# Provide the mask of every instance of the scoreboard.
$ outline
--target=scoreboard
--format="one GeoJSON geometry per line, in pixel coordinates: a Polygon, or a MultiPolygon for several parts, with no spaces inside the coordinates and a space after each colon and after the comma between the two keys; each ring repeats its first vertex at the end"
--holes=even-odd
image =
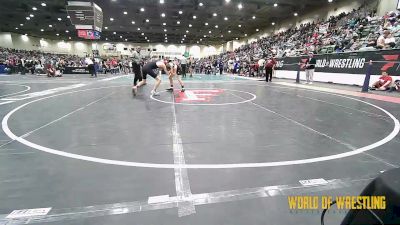
{"type": "Polygon", "coordinates": [[[67,12],[70,17],[70,20],[77,30],[91,30],[101,32],[103,24],[103,13],[101,8],[96,4],[92,2],[72,1],[67,1],[67,12]]]}
{"type": "Polygon", "coordinates": [[[78,36],[78,37],[91,40],[95,40],[100,39],[100,32],[95,30],[77,30],[78,36]]]}

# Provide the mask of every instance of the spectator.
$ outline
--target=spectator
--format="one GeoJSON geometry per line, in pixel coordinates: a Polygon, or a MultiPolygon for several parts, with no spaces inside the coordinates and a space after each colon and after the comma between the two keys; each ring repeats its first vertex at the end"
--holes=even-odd
{"type": "Polygon", "coordinates": [[[386,49],[387,47],[387,43],[389,41],[385,39],[389,39],[390,35],[390,31],[388,30],[384,30],[382,35],[377,39],[377,41],[376,45],[378,49],[386,49]]]}
{"type": "Polygon", "coordinates": [[[400,80],[395,80],[395,82],[393,82],[393,84],[390,88],[389,92],[397,91],[400,92],[400,80]]]}
{"type": "Polygon", "coordinates": [[[272,78],[273,72],[274,69],[276,64],[276,60],[275,60],[274,56],[270,56],[268,60],[267,59],[265,63],[266,77],[266,82],[272,82],[272,78]]]}
{"type": "Polygon", "coordinates": [[[378,81],[377,81],[374,83],[372,85],[370,89],[372,90],[376,90],[377,89],[383,91],[388,90],[391,86],[393,80],[392,77],[390,77],[386,71],[382,71],[382,74],[378,81]]]}
{"type": "Polygon", "coordinates": [[[313,53],[309,53],[309,57],[306,61],[305,63],[306,79],[306,84],[312,84],[313,82],[314,71],[315,71],[316,60],[313,56],[313,53]]]}

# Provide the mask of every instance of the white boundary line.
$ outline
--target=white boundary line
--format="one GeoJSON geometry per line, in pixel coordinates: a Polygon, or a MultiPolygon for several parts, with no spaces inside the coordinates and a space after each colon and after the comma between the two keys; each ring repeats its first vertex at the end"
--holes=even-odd
{"type": "MultiPolygon", "coordinates": [[[[192,196],[187,169],[185,168],[174,168],[175,181],[175,185],[177,197],[179,201],[177,204],[178,208],[178,216],[181,217],[190,215],[196,213],[195,207],[192,200],[191,201],[192,196]]],[[[177,121],[176,111],[175,100],[174,94],[172,94],[172,98],[173,104],[171,104],[173,115],[172,133],[173,139],[173,150],[174,164],[178,166],[185,165],[185,161],[183,148],[181,136],[179,130],[179,125],[177,121]]]]}
{"type": "Polygon", "coordinates": [[[320,157],[297,160],[256,163],[219,164],[187,164],[183,165],[167,164],[146,163],[125,161],[113,160],[80,155],[78,154],[69,153],[43,146],[33,143],[21,137],[16,136],[8,127],[8,121],[12,114],[24,107],[35,102],[41,101],[46,99],[68,94],[76,93],[94,90],[104,89],[116,87],[129,86],[127,85],[123,85],[119,86],[115,86],[95,88],[62,93],[34,100],[18,107],[9,112],[2,120],[2,128],[8,137],[32,148],[45,152],[57,155],[80,160],[112,165],[135,167],[172,169],[178,168],[197,169],[221,169],[244,168],[253,168],[270,167],[294,165],[298,165],[326,161],[343,158],[356,155],[373,149],[385,144],[397,136],[400,130],[400,122],[390,113],[384,109],[371,103],[354,98],[346,96],[328,93],[329,94],[356,101],[372,106],[380,110],[389,116],[394,121],[394,127],[391,133],[383,139],[371,144],[348,152],[332,155],[320,157]]]}
{"type": "Polygon", "coordinates": [[[4,85],[8,85],[19,86],[26,87],[26,89],[25,90],[13,93],[0,96],[0,98],[7,97],[9,96],[18,94],[26,92],[30,90],[31,88],[30,86],[19,84],[2,84],[4,85]]]}
{"type": "MultiPolygon", "coordinates": [[[[221,90],[235,92],[244,93],[252,96],[252,98],[247,100],[239,101],[241,102],[221,103],[177,103],[169,102],[158,99],[153,96],[150,96],[151,99],[162,103],[180,105],[184,105],[203,106],[217,106],[234,105],[241,104],[253,101],[257,98],[256,95],[253,94],[249,92],[241,91],[236,90],[219,88],[221,90]]],[[[207,90],[212,89],[210,90],[219,89],[217,88],[196,88],[198,89],[192,88],[194,89],[185,89],[188,90],[207,90]]],[[[162,91],[158,93],[163,93],[168,91],[162,91]]]]}
{"type": "Polygon", "coordinates": [[[16,101],[7,101],[3,102],[0,102],[0,105],[3,105],[15,102],[16,101]]]}

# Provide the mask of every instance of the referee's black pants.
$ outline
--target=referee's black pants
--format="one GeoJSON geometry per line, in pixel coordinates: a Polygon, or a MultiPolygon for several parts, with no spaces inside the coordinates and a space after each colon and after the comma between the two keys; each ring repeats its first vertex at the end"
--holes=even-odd
{"type": "Polygon", "coordinates": [[[272,80],[273,69],[269,67],[266,67],[266,82],[271,82],[272,80]]]}
{"type": "Polygon", "coordinates": [[[134,81],[133,85],[135,86],[137,85],[137,81],[142,81],[142,76],[140,64],[136,63],[137,62],[133,62],[132,65],[132,67],[134,75],[134,81]]]}

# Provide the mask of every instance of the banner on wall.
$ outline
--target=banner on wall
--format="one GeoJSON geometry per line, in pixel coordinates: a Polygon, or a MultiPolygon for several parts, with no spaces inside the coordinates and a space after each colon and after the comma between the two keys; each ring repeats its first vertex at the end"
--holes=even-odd
{"type": "MultiPolygon", "coordinates": [[[[380,51],[356,52],[346,53],[330,54],[318,55],[314,55],[317,61],[315,72],[337,73],[358,74],[365,75],[368,64],[370,60],[375,61],[382,61],[382,63],[374,63],[372,70],[372,75],[379,75],[384,70],[388,72],[392,76],[400,76],[400,64],[393,62],[400,60],[400,50],[384,50],[380,51]]],[[[301,56],[297,57],[293,57],[277,58],[277,69],[282,70],[297,71],[299,66],[295,63],[304,63],[308,56],[301,56]]]]}

